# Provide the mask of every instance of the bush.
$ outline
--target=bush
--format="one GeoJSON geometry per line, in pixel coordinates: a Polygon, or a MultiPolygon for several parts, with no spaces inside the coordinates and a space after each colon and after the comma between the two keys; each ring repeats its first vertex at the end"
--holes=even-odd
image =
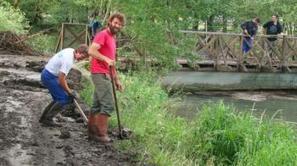
{"type": "Polygon", "coordinates": [[[27,32],[26,30],[29,26],[23,13],[18,9],[14,9],[9,3],[5,2],[1,2],[0,5],[0,23],[1,21],[0,27],[0,31],[10,31],[18,34],[22,34],[27,32]]]}
{"type": "Polygon", "coordinates": [[[54,51],[57,40],[57,37],[51,35],[41,34],[43,35],[38,35],[33,37],[26,41],[31,47],[33,49],[40,52],[48,54],[53,54],[55,50],[54,51]]]}

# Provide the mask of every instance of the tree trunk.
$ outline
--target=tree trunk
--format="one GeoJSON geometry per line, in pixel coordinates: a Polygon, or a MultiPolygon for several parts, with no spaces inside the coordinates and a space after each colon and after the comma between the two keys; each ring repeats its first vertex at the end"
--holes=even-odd
{"type": "Polygon", "coordinates": [[[111,0],[108,0],[108,1],[104,10],[105,10],[105,15],[103,20],[102,21],[103,24],[108,18],[110,14],[109,11],[110,13],[111,7],[111,0]]]}
{"type": "Polygon", "coordinates": [[[227,32],[227,21],[228,21],[226,16],[223,16],[223,32],[227,32]]]}
{"type": "Polygon", "coordinates": [[[198,15],[195,11],[193,16],[194,18],[193,25],[192,29],[194,30],[198,30],[199,28],[199,20],[198,15]]]}
{"type": "Polygon", "coordinates": [[[13,3],[14,8],[18,8],[19,6],[20,0],[14,0],[14,5],[13,3]]]}
{"type": "Polygon", "coordinates": [[[214,17],[215,19],[214,15],[210,15],[212,16],[208,17],[207,21],[208,31],[214,31],[214,26],[213,28],[214,21],[214,17]]]}

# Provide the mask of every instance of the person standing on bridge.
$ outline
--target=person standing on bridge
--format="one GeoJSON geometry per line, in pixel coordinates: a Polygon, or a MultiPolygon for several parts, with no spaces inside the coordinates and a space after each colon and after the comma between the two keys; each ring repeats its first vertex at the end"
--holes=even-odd
{"type": "Polygon", "coordinates": [[[277,35],[281,34],[282,36],[283,28],[279,21],[278,20],[278,16],[276,15],[272,15],[271,21],[266,22],[263,26],[264,34],[271,35],[275,35],[276,36],[271,37],[268,37],[267,47],[269,51],[269,55],[272,56],[272,50],[276,45],[277,38],[276,34],[277,35]]]}
{"type": "Polygon", "coordinates": [[[89,49],[89,53],[92,58],[90,67],[92,80],[95,87],[95,90],[93,96],[93,103],[89,117],[88,126],[88,132],[89,138],[98,141],[105,143],[111,141],[107,134],[108,126],[108,119],[111,115],[114,110],[114,105],[113,92],[111,80],[114,79],[117,90],[123,91],[123,87],[120,81],[115,68],[116,52],[116,34],[121,30],[124,25],[125,21],[124,15],[120,13],[116,13],[109,16],[107,28],[97,33],[89,49]],[[114,76],[113,78],[110,76],[114,76]]]}
{"type": "Polygon", "coordinates": [[[88,45],[82,44],[76,49],[70,48],[66,48],[55,54],[48,62],[43,70],[41,74],[41,79],[42,83],[49,91],[52,97],[53,101],[45,108],[39,121],[41,123],[45,126],[62,126],[53,121],[53,117],[57,115],[58,113],[62,111],[63,107],[73,101],[73,99],[77,97],[77,94],[72,90],[69,87],[66,80],[66,77],[73,65],[75,61],[79,61],[88,58],[88,45]]]}
{"type": "Polygon", "coordinates": [[[257,17],[256,16],[253,20],[244,22],[241,26],[243,33],[244,36],[243,37],[242,50],[244,54],[248,53],[253,46],[253,44],[254,38],[256,34],[258,29],[258,25],[260,24],[260,19],[257,17]]]}

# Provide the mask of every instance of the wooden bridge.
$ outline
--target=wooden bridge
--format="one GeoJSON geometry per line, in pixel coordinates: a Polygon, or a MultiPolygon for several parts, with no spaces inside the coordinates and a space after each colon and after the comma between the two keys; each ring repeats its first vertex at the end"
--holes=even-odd
{"type": "Polygon", "coordinates": [[[293,72],[297,71],[297,50],[296,46],[297,42],[297,37],[289,36],[285,35],[281,36],[265,35],[258,35],[255,37],[253,47],[249,52],[244,54],[242,51],[242,42],[245,40],[244,35],[232,33],[210,32],[186,31],[180,31],[183,35],[182,39],[191,40],[192,45],[191,56],[184,55],[182,58],[177,59],[177,63],[183,66],[187,66],[199,71],[207,70],[222,71],[236,71],[269,72],[293,72]],[[276,42],[271,42],[267,39],[273,37],[277,38],[276,42]]]}

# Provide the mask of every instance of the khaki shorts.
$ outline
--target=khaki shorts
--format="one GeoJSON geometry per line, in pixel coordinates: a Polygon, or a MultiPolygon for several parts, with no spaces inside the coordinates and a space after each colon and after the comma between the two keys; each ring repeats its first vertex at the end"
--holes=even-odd
{"type": "Polygon", "coordinates": [[[94,93],[93,96],[93,104],[91,110],[92,113],[98,113],[105,114],[109,116],[111,115],[111,114],[114,110],[114,104],[112,84],[110,79],[109,75],[103,74],[93,74],[91,75],[93,83],[95,87],[94,93]]]}

